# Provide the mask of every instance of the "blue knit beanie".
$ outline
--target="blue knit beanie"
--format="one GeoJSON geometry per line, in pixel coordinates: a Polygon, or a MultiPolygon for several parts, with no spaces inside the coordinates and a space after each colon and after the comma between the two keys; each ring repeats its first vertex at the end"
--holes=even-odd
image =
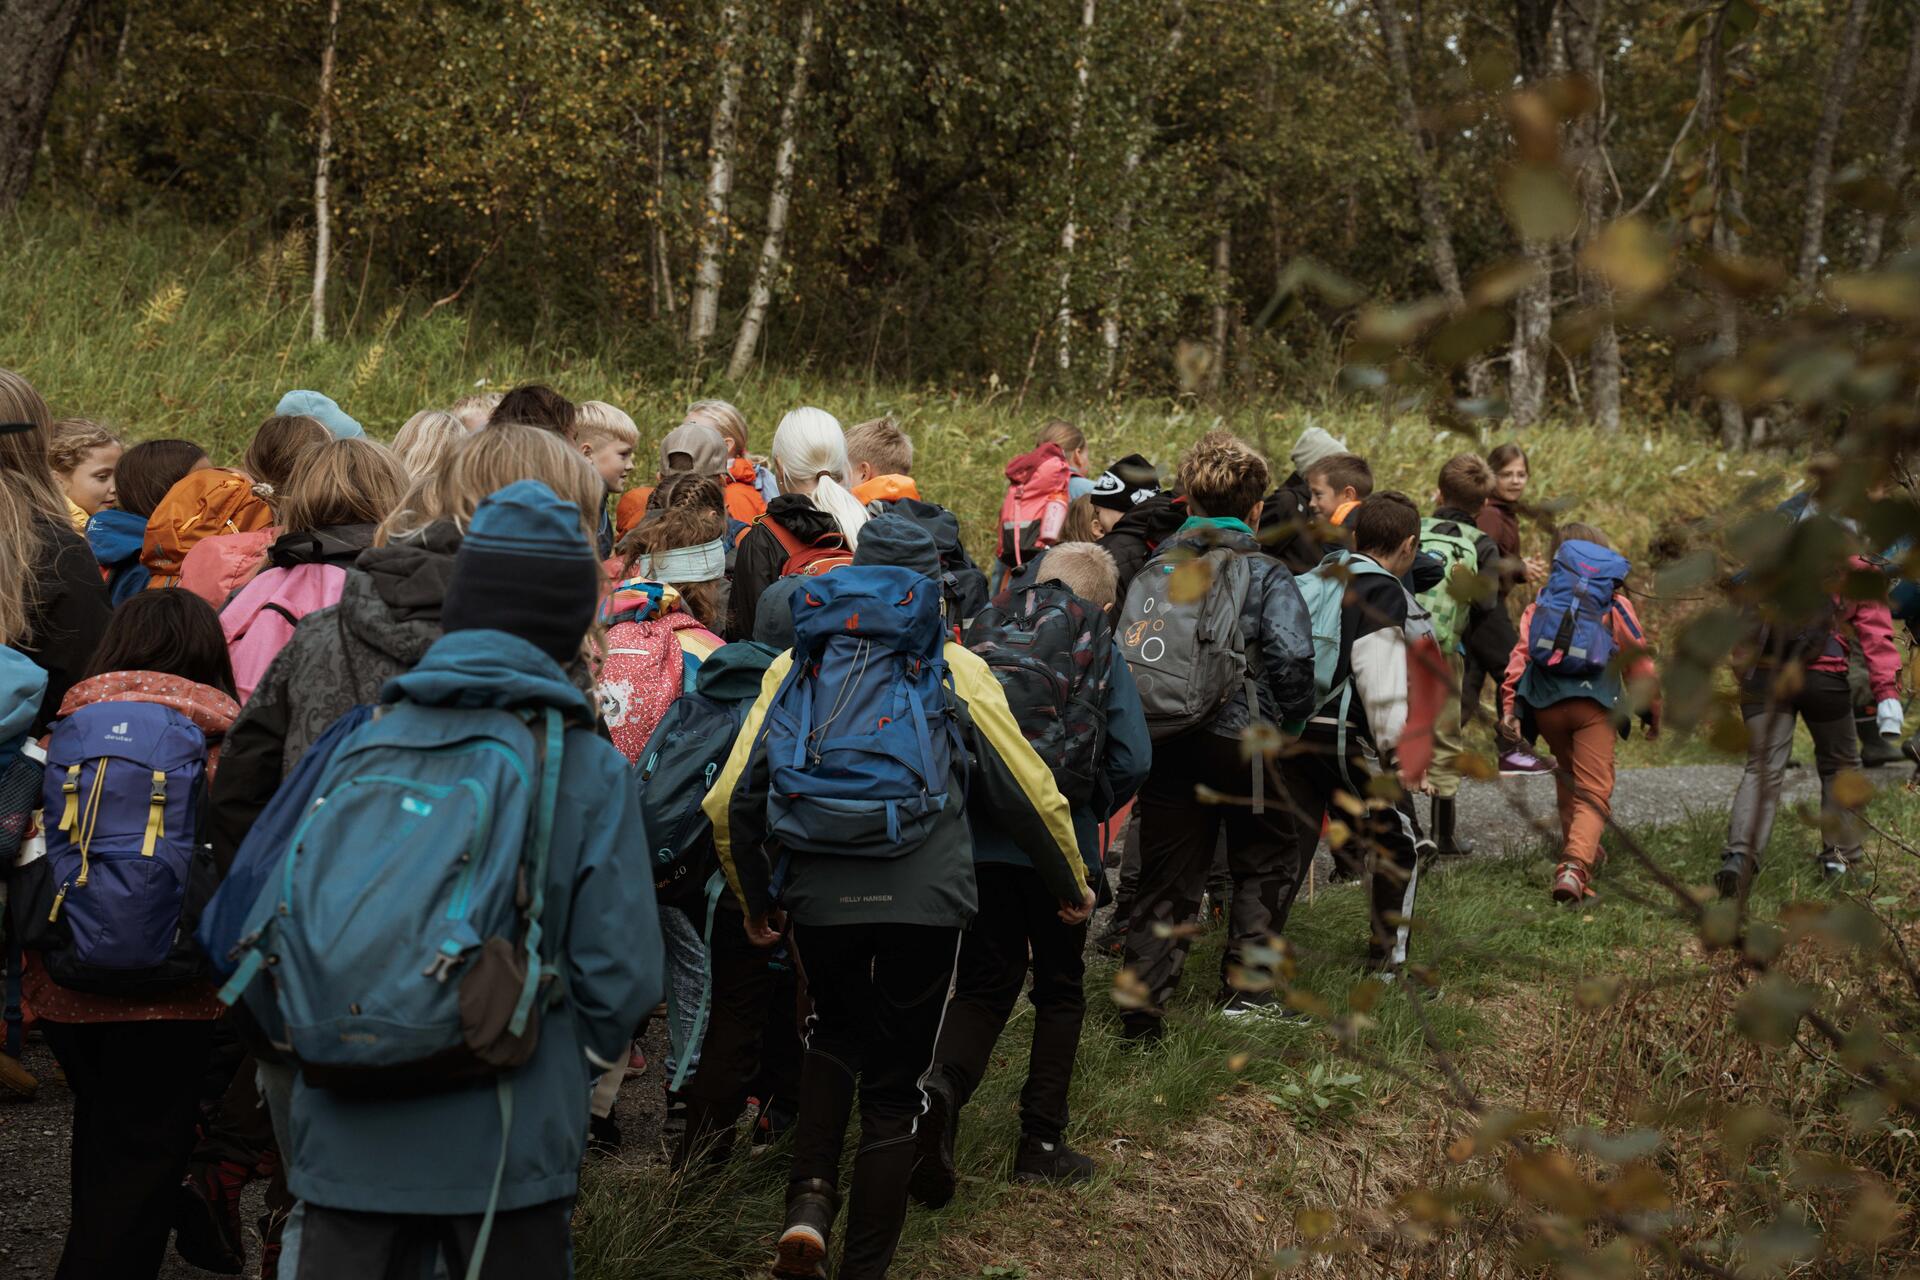
{"type": "Polygon", "coordinates": [[[902,515],[888,513],[876,517],[861,526],[853,562],[855,566],[883,565],[907,568],[938,580],[942,574],[939,552],[932,535],[915,522],[902,515]]]}
{"type": "Polygon", "coordinates": [[[597,610],[602,570],[583,532],[581,511],[538,480],[520,480],[497,491],[479,504],[458,552],[441,612],[442,630],[491,629],[518,635],[563,664],[575,658],[597,610]]]}
{"type": "Polygon", "coordinates": [[[295,390],[284,394],[274,412],[283,416],[308,416],[320,421],[336,439],[360,437],[366,435],[360,423],[342,410],[334,400],[319,392],[308,390],[295,390]]]}

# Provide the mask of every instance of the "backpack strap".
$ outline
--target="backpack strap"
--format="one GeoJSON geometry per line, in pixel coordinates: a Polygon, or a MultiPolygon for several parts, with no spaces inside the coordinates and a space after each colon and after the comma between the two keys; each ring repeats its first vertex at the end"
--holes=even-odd
{"type": "MultiPolygon", "coordinates": [[[[718,903],[728,887],[723,871],[714,870],[704,890],[706,908],[703,935],[703,945],[709,955],[712,950],[712,939],[718,903]]],[[[709,1020],[713,987],[712,964],[705,966],[700,1000],[686,1041],[689,1047],[699,1045],[704,1038],[709,1020]]],[[[677,1094],[682,1088],[696,1054],[690,1051],[681,1055],[669,1089],[677,1094]]]]}
{"type": "Polygon", "coordinates": [[[526,913],[525,947],[527,958],[527,975],[506,1031],[516,1037],[524,1034],[543,970],[540,954],[545,887],[564,746],[564,724],[558,708],[548,707],[544,713],[544,740],[539,729],[535,731],[539,781],[528,862],[530,871],[529,904],[526,913]]]}
{"type": "Polygon", "coordinates": [[[755,522],[768,530],[789,559],[800,554],[807,549],[796,536],[766,514],[762,514],[755,522]]]}

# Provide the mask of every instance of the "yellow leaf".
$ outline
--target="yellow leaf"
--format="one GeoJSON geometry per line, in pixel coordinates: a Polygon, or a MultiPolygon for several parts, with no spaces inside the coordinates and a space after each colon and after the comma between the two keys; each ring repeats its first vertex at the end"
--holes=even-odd
{"type": "Polygon", "coordinates": [[[1831,793],[1834,803],[1844,808],[1857,808],[1865,805],[1873,796],[1874,788],[1864,773],[1858,770],[1846,770],[1834,777],[1831,793]]]}

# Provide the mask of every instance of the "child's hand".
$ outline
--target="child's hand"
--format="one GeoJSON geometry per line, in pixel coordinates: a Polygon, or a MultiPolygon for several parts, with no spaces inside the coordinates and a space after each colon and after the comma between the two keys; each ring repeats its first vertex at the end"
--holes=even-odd
{"type": "Polygon", "coordinates": [[[1509,714],[1501,717],[1500,726],[1502,732],[1512,740],[1517,741],[1521,735],[1521,726],[1517,716],[1509,714]]]}
{"type": "Polygon", "coordinates": [[[1524,565],[1527,583],[1537,582],[1546,576],[1547,566],[1543,560],[1536,556],[1524,557],[1524,565]]]}
{"type": "Polygon", "coordinates": [[[1057,916],[1064,923],[1071,925],[1078,925],[1089,919],[1095,907],[1095,892],[1089,888],[1084,891],[1082,902],[1075,904],[1063,902],[1057,916]]]}
{"type": "Polygon", "coordinates": [[[775,908],[764,915],[748,917],[743,922],[744,929],[751,943],[758,947],[766,948],[776,945],[784,934],[786,922],[784,913],[775,908]]]}

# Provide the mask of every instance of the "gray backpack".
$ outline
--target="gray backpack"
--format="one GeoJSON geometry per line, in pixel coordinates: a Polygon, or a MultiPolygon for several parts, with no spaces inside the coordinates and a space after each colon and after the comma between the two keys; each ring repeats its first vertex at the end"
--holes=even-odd
{"type": "Polygon", "coordinates": [[[1238,689],[1247,688],[1251,711],[1258,716],[1257,691],[1249,677],[1246,646],[1239,618],[1253,578],[1248,555],[1218,546],[1197,557],[1183,551],[1154,558],[1132,579],[1116,633],[1121,651],[1136,682],[1150,734],[1155,743],[1181,734],[1209,722],[1238,689]]]}

